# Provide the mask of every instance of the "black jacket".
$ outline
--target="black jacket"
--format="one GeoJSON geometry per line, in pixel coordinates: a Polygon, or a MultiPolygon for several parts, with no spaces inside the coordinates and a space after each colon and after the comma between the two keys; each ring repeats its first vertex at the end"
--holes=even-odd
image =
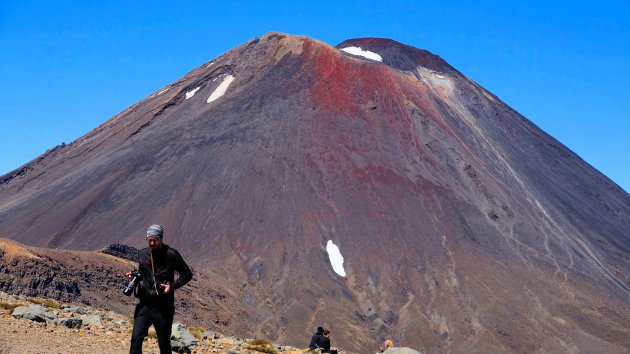
{"type": "Polygon", "coordinates": [[[320,327],[312,337],[312,338],[309,345],[309,349],[312,349],[319,348],[319,342],[321,337],[323,337],[323,329],[320,327]]]}
{"type": "Polygon", "coordinates": [[[138,252],[138,256],[139,266],[138,270],[141,275],[141,280],[137,290],[137,296],[142,304],[153,306],[174,306],[174,291],[187,283],[191,280],[193,275],[191,270],[177,250],[176,250],[163,243],[161,248],[153,252],[153,263],[155,278],[153,274],[151,260],[151,249],[147,247],[138,252]],[[167,295],[163,295],[160,285],[164,283],[171,283],[171,292],[167,295]],[[174,273],[176,270],[179,274],[178,280],[174,280],[174,273]]]}
{"type": "Polygon", "coordinates": [[[330,339],[322,335],[319,340],[318,345],[322,350],[322,353],[328,353],[330,350],[331,345],[330,343],[330,339]]]}

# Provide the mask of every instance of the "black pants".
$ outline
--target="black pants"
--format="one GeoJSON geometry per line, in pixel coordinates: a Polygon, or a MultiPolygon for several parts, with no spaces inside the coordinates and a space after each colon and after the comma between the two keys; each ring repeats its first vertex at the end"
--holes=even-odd
{"type": "Polygon", "coordinates": [[[171,349],[170,342],[171,330],[174,314],[174,306],[148,306],[141,303],[136,306],[134,317],[134,322],[131,340],[130,350],[130,354],[138,354],[142,353],[142,346],[144,338],[147,336],[149,327],[153,324],[155,329],[161,354],[171,354],[171,349]]]}

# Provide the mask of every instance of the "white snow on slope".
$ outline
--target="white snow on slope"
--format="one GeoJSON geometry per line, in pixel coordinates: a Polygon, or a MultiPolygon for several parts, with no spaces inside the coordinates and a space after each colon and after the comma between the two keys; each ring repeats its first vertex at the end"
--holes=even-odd
{"type": "Polygon", "coordinates": [[[224,95],[228,87],[234,79],[235,78],[231,75],[227,75],[215,90],[209,97],[207,100],[207,103],[210,103],[214,101],[224,95]]]}
{"type": "Polygon", "coordinates": [[[168,91],[169,88],[167,88],[163,90],[158,93],[157,95],[160,95],[165,92],[168,91]]]}
{"type": "Polygon", "coordinates": [[[334,244],[331,240],[329,240],[326,247],[333,270],[340,276],[345,277],[346,275],[345,271],[343,267],[343,257],[340,252],[338,246],[334,244]]]}
{"type": "Polygon", "coordinates": [[[382,62],[382,57],[378,54],[370,51],[362,50],[362,48],[358,47],[345,47],[347,48],[342,48],[341,50],[354,55],[361,56],[362,56],[369,59],[374,60],[381,62],[382,62]]]}
{"type": "Polygon", "coordinates": [[[195,89],[186,92],[185,97],[186,100],[194,96],[196,92],[200,89],[200,87],[196,87],[195,89]]]}

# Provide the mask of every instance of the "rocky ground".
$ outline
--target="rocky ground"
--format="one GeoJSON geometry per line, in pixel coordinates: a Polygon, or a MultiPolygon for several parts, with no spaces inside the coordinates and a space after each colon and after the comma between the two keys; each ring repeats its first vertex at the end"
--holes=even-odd
{"type": "MultiPolygon", "coordinates": [[[[124,249],[111,247],[102,252],[82,252],[28,247],[0,237],[0,353],[128,353],[132,321],[128,314],[132,314],[136,299],[122,295],[121,290],[128,280],[122,275],[136,264],[128,259],[124,249]]],[[[298,348],[273,344],[262,345],[237,330],[250,327],[236,301],[242,295],[237,291],[223,287],[220,282],[196,269],[194,280],[177,292],[175,321],[183,323],[172,332],[197,341],[193,344],[189,342],[182,348],[184,352],[203,353],[294,353],[298,348]]],[[[159,352],[152,328],[143,349],[147,353],[159,352]]],[[[303,341],[308,342],[311,332],[305,328],[303,341]]],[[[277,338],[261,335],[262,338],[280,342],[277,338]]]]}
{"type": "MultiPolygon", "coordinates": [[[[0,237],[0,353],[128,353],[133,320],[130,316],[136,299],[122,295],[121,290],[128,280],[122,275],[136,265],[128,259],[129,250],[121,245],[110,247],[101,252],[82,252],[28,247],[0,237]]],[[[275,343],[262,339],[244,339],[253,335],[244,335],[235,330],[253,327],[254,321],[247,321],[238,306],[237,299],[243,296],[240,292],[221,286],[221,282],[201,271],[196,271],[194,280],[178,291],[175,322],[172,333],[171,343],[176,352],[237,354],[244,353],[278,353],[291,354],[304,353],[304,349],[280,344],[280,338],[262,335],[258,338],[272,339],[275,343]]],[[[145,353],[159,353],[155,334],[151,328],[143,348],[145,353]]],[[[419,353],[407,348],[389,349],[388,354],[415,354],[419,353]]],[[[304,336],[297,344],[310,341],[311,331],[304,327],[304,336]]],[[[360,349],[361,353],[373,353],[378,349],[376,344],[366,351],[360,349]]],[[[339,351],[345,354],[353,354],[344,350],[339,351]]]]}
{"type": "MultiPolygon", "coordinates": [[[[12,295],[0,292],[0,353],[124,353],[129,351],[129,341],[133,320],[127,316],[82,305],[76,306],[57,302],[53,300],[12,295]]],[[[198,353],[279,353],[292,354],[303,353],[300,348],[284,346],[260,340],[246,339],[228,336],[201,328],[186,328],[175,323],[171,343],[174,348],[179,348],[179,352],[198,353]]],[[[143,347],[145,353],[160,353],[152,327],[143,347]]]]}

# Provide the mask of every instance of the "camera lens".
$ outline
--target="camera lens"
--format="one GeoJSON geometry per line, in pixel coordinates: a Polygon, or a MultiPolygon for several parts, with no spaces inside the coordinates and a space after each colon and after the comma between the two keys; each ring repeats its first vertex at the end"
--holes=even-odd
{"type": "Polygon", "coordinates": [[[139,276],[137,273],[133,273],[132,276],[132,278],[126,286],[124,287],[123,292],[126,296],[130,296],[133,292],[133,291],[136,286],[138,282],[139,276]]]}

